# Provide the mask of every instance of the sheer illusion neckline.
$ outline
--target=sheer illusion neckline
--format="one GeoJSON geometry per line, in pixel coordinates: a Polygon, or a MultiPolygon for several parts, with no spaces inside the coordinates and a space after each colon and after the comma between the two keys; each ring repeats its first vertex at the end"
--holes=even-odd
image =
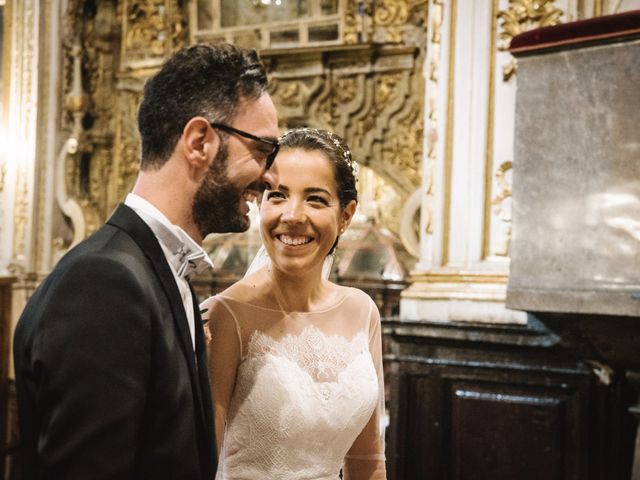
{"type": "Polygon", "coordinates": [[[261,310],[273,312],[283,313],[289,315],[308,315],[326,313],[338,308],[349,296],[353,290],[352,288],[348,287],[346,291],[338,299],[334,304],[322,309],[310,311],[301,311],[297,310],[291,311],[287,311],[281,308],[274,308],[258,305],[240,300],[229,296],[218,294],[222,299],[227,300],[261,310]]]}

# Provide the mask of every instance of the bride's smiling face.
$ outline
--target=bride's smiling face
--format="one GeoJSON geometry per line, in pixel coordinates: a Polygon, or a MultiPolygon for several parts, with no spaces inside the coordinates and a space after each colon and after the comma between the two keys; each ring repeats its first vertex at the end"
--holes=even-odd
{"type": "Polygon", "coordinates": [[[355,210],[355,201],[344,209],[340,207],[333,166],[321,151],[311,151],[300,149],[285,149],[279,153],[277,159],[279,175],[279,182],[278,186],[264,192],[260,210],[260,227],[265,247],[271,259],[274,268],[289,274],[320,272],[325,258],[329,253],[341,231],[347,227],[355,210]]]}

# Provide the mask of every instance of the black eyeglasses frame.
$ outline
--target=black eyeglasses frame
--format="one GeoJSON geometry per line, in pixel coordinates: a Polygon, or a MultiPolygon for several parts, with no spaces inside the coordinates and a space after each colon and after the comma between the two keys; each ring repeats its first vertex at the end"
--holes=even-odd
{"type": "Polygon", "coordinates": [[[272,151],[266,156],[265,166],[266,170],[270,169],[280,148],[280,143],[276,140],[260,137],[225,124],[214,122],[210,122],[211,127],[228,133],[235,134],[248,139],[270,145],[273,147],[272,151]]]}

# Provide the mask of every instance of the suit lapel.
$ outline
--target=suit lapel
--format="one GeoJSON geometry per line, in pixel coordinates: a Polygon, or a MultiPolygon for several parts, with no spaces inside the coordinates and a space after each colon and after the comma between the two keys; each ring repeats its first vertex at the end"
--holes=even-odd
{"type": "Polygon", "coordinates": [[[207,360],[205,338],[202,321],[196,296],[190,283],[189,285],[193,299],[195,318],[195,333],[197,362],[199,367],[198,369],[199,383],[201,392],[204,420],[205,418],[205,434],[208,439],[209,448],[204,457],[215,463],[208,465],[215,473],[217,466],[217,452],[215,442],[215,438],[213,414],[213,407],[207,365],[207,360]]]}
{"type": "MultiPolygon", "coordinates": [[[[206,376],[206,363],[199,369],[196,363],[188,322],[179,290],[172,272],[160,245],[156,237],[144,221],[128,206],[121,203],[107,223],[123,230],[133,238],[150,261],[162,285],[169,302],[184,355],[188,366],[195,403],[194,407],[198,413],[201,423],[205,425],[205,436],[207,443],[211,442],[209,422],[210,416],[206,415],[207,407],[207,402],[205,398],[208,394],[210,409],[211,401],[209,392],[202,392],[202,374],[197,370],[204,370],[206,376]]],[[[196,329],[202,328],[198,307],[196,304],[193,309],[196,314],[196,329]]]]}

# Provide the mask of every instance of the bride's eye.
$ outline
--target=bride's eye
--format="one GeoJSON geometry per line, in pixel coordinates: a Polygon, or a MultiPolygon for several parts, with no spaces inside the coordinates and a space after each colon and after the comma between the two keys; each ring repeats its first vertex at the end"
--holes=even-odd
{"type": "Polygon", "coordinates": [[[329,203],[324,197],[316,195],[314,195],[308,197],[308,201],[312,203],[319,203],[323,205],[328,205],[329,203]]]}
{"type": "Polygon", "coordinates": [[[284,199],[285,197],[283,193],[278,191],[271,191],[267,192],[267,200],[278,199],[284,199]]]}

